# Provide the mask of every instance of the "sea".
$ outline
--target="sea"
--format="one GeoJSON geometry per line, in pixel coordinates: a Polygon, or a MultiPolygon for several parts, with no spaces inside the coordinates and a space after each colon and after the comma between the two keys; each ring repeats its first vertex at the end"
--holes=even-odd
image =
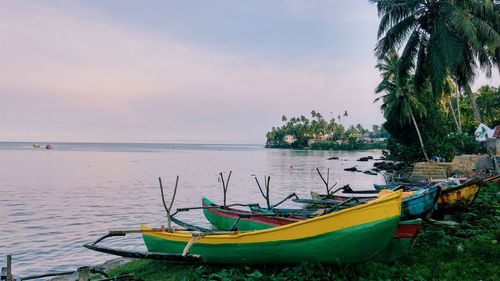
{"type": "MultiPolygon", "coordinates": [[[[381,150],[357,151],[324,151],[268,149],[261,145],[222,144],[96,143],[52,143],[54,149],[44,149],[45,143],[39,148],[33,148],[32,143],[14,142],[0,142],[0,267],[6,265],[6,255],[12,255],[13,274],[20,276],[75,270],[79,267],[98,264],[115,257],[85,249],[82,245],[98,238],[113,229],[137,229],[140,224],[159,226],[168,224],[160,193],[159,177],[163,183],[166,203],[170,202],[176,179],[179,175],[178,189],[172,209],[184,207],[197,207],[201,205],[201,198],[206,197],[217,203],[223,203],[223,190],[220,173],[228,184],[227,203],[258,203],[265,207],[265,201],[258,188],[255,177],[263,187],[265,177],[270,176],[270,202],[277,202],[291,193],[296,193],[302,198],[309,198],[311,191],[325,193],[325,185],[316,171],[317,167],[326,179],[328,169],[330,184],[338,187],[349,184],[352,188],[361,190],[372,189],[372,184],[384,182],[383,176],[343,170],[355,166],[359,170],[371,170],[374,160],[363,162],[357,161],[360,157],[371,156],[376,159],[381,157],[381,150]],[[339,157],[339,160],[327,160],[331,157],[339,157]]],[[[103,245],[133,250],[145,250],[140,234],[113,239],[103,245]]],[[[179,213],[176,217],[187,222],[209,227],[200,210],[179,213]]],[[[282,206],[301,207],[290,201],[282,206]]]]}

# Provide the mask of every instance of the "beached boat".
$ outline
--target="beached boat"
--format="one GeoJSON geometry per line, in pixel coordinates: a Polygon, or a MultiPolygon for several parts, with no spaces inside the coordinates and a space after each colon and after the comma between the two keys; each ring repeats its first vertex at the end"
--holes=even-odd
{"type": "MultiPolygon", "coordinates": [[[[441,186],[429,186],[428,188],[415,190],[416,191],[403,192],[402,209],[402,220],[421,218],[422,219],[429,219],[436,207],[436,203],[438,200],[441,190],[441,186]]],[[[385,190],[386,193],[389,190],[385,190]]]]}
{"type": "Polygon", "coordinates": [[[257,206],[260,211],[249,211],[220,206],[215,204],[207,198],[202,198],[202,206],[205,217],[216,229],[226,231],[233,230],[246,231],[267,229],[288,224],[303,220],[305,219],[296,215],[282,216],[278,217],[276,216],[272,217],[268,216],[273,213],[257,206]]]}
{"type": "Polygon", "coordinates": [[[201,256],[204,261],[208,263],[239,264],[261,264],[294,263],[309,261],[328,263],[355,263],[369,260],[386,248],[393,238],[399,222],[401,211],[401,192],[397,191],[376,200],[350,208],[305,220],[263,230],[244,232],[203,233],[188,231],[167,230],[163,231],[155,231],[146,226],[141,226],[144,241],[148,250],[153,253],[190,254],[201,256]]]}
{"type": "MultiPolygon", "coordinates": [[[[402,220],[414,219],[419,218],[425,219],[430,217],[436,205],[441,188],[440,186],[429,186],[425,188],[415,190],[407,191],[402,193],[403,198],[402,203],[402,220]]],[[[313,199],[332,198],[336,200],[346,200],[350,199],[352,195],[358,194],[362,194],[364,200],[371,200],[394,191],[393,189],[383,189],[378,191],[360,191],[347,192],[345,191],[341,194],[335,194],[326,196],[311,192],[311,196],[313,199]]]]}
{"type": "Polygon", "coordinates": [[[500,174],[496,174],[498,175],[494,175],[486,176],[484,179],[483,177],[483,182],[495,182],[496,184],[500,184],[500,174]]]}
{"type": "MultiPolygon", "coordinates": [[[[204,197],[202,200],[205,209],[203,209],[205,216],[216,229],[228,231],[235,227],[241,231],[255,230],[262,229],[266,229],[288,224],[293,223],[293,219],[286,217],[271,217],[259,216],[262,214],[268,214],[268,212],[252,212],[230,208],[222,208],[204,197]]],[[[400,221],[393,238],[387,247],[382,250],[373,260],[382,262],[394,262],[412,248],[418,235],[422,220],[420,219],[413,219],[415,220],[400,221]]]]}
{"type": "Polygon", "coordinates": [[[466,209],[470,207],[479,193],[480,188],[482,184],[482,180],[478,179],[472,179],[460,185],[443,184],[438,200],[438,209],[441,211],[450,211],[458,209],[466,209]]]}
{"type": "Polygon", "coordinates": [[[373,187],[378,191],[385,189],[389,189],[393,190],[397,189],[410,190],[418,189],[427,187],[427,184],[426,184],[419,182],[395,182],[397,183],[385,184],[373,184],[373,187]]]}

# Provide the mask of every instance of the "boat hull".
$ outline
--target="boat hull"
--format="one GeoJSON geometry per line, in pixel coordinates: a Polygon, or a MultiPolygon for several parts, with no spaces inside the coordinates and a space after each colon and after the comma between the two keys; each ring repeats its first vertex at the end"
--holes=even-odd
{"type": "Polygon", "coordinates": [[[407,253],[414,245],[419,232],[421,227],[422,219],[416,219],[414,220],[404,221],[400,221],[394,237],[386,248],[379,253],[374,259],[376,261],[388,263],[394,262],[407,253]]]}
{"type": "Polygon", "coordinates": [[[440,192],[440,187],[436,186],[431,186],[431,187],[424,189],[417,190],[412,196],[403,199],[402,204],[402,219],[404,220],[420,218],[423,219],[429,218],[435,208],[436,203],[438,199],[440,192]]]}
{"type": "MultiPolygon", "coordinates": [[[[408,220],[420,218],[425,219],[429,217],[432,213],[434,209],[440,193],[441,187],[437,186],[429,186],[426,188],[420,188],[414,191],[403,192],[402,208],[401,217],[402,220],[408,220]]],[[[390,189],[384,189],[379,191],[379,193],[373,193],[371,198],[368,200],[372,200],[381,194],[386,194],[394,191],[390,189]]],[[[337,200],[343,201],[349,199],[349,195],[344,195],[342,196],[336,195],[337,200]]]]}
{"type": "Polygon", "coordinates": [[[438,199],[438,209],[441,211],[451,211],[459,209],[466,209],[470,207],[479,193],[480,187],[482,183],[480,180],[473,180],[473,181],[456,186],[447,187],[443,188],[440,195],[438,199]]]}
{"type": "Polygon", "coordinates": [[[244,231],[261,230],[283,225],[289,224],[297,220],[282,218],[274,218],[262,216],[258,216],[247,218],[239,218],[238,214],[264,214],[261,212],[251,212],[227,208],[228,209],[217,208],[213,208],[214,204],[207,198],[202,198],[202,206],[204,207],[203,212],[205,217],[216,229],[224,231],[231,230],[234,225],[237,230],[244,231]],[[238,221],[236,225],[234,224],[238,221]]]}
{"type": "MultiPolygon", "coordinates": [[[[401,192],[396,192],[385,197],[363,205],[306,220],[264,230],[216,235],[205,234],[191,246],[188,253],[202,256],[205,262],[209,263],[232,264],[258,264],[299,263],[305,261],[328,263],[355,263],[369,260],[385,248],[392,240],[398,224],[400,215],[401,192]]],[[[170,253],[182,253],[186,246],[193,237],[193,232],[143,232],[143,238],[149,252],[170,253]]],[[[140,226],[144,230],[151,229],[146,226],[140,226]]]]}

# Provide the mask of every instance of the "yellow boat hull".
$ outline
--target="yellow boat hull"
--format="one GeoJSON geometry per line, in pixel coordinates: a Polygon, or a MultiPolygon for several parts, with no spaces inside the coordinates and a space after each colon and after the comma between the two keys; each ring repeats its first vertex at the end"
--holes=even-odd
{"type": "Polygon", "coordinates": [[[438,206],[439,210],[447,210],[464,209],[469,208],[474,201],[478,194],[481,186],[481,181],[474,181],[472,182],[463,184],[459,186],[455,187],[451,187],[443,188],[440,195],[438,199],[438,206]]]}
{"type": "Polygon", "coordinates": [[[145,243],[150,252],[171,253],[181,253],[186,251],[186,246],[190,244],[188,253],[199,255],[207,262],[236,264],[247,263],[292,263],[306,261],[313,261],[331,263],[353,263],[367,260],[376,255],[387,246],[392,239],[397,227],[401,210],[402,197],[400,190],[377,200],[351,208],[306,220],[286,225],[258,231],[201,234],[188,231],[151,231],[151,227],[141,226],[145,243]]]}

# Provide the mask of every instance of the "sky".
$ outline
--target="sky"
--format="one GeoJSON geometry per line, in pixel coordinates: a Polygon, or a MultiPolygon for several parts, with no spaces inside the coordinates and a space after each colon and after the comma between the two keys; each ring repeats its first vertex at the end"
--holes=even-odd
{"type": "MultiPolygon", "coordinates": [[[[347,110],[349,115],[339,121],[344,126],[359,124],[367,127],[384,122],[373,90],[380,80],[373,51],[375,45],[378,22],[376,8],[364,0],[298,1],[263,0],[247,1],[152,1],[95,0],[75,1],[8,1],[0,0],[0,141],[152,142],[229,143],[265,143],[265,133],[273,127],[282,125],[281,116],[309,115],[313,109],[327,118],[335,117],[347,110]]],[[[500,80],[497,71],[492,79],[478,78],[473,88],[485,84],[498,85],[500,80]]]]}

